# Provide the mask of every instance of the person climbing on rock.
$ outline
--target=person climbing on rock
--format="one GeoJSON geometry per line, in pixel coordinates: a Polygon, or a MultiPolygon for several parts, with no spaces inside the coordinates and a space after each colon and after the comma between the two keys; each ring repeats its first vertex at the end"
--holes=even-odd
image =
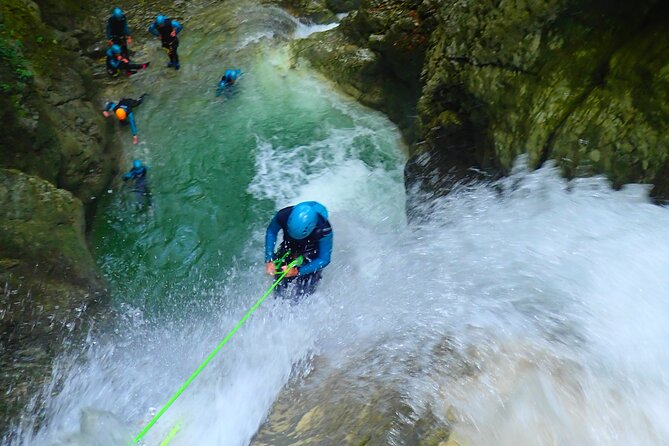
{"type": "Polygon", "coordinates": [[[285,270],[288,264],[298,257],[303,255],[304,262],[301,266],[290,268],[285,277],[279,284],[276,289],[279,294],[284,294],[290,284],[294,285],[294,299],[313,293],[322,276],[322,270],[330,263],[333,244],[333,232],[329,222],[327,209],[320,203],[313,201],[308,201],[281,209],[275,214],[266,231],[265,244],[265,251],[266,273],[272,276],[285,270]],[[276,252],[274,250],[279,230],[283,230],[283,240],[276,252]]]}
{"type": "Polygon", "coordinates": [[[150,25],[149,32],[154,35],[161,38],[162,47],[166,49],[168,53],[170,62],[167,65],[168,68],[174,67],[178,71],[180,67],[179,58],[177,52],[179,41],[177,36],[183,28],[179,22],[163,15],[158,15],[155,21],[150,25]]]}
{"type": "Polygon", "coordinates": [[[104,117],[109,117],[113,113],[122,124],[129,124],[133,135],[133,144],[138,144],[138,139],[136,125],[133,112],[133,109],[142,103],[146,93],[143,93],[138,99],[124,98],[117,103],[111,102],[106,102],[103,113],[104,117]]]}
{"type": "Polygon", "coordinates": [[[106,34],[110,45],[118,45],[122,51],[120,53],[123,58],[127,59],[129,58],[128,51],[128,44],[132,44],[132,39],[129,30],[126,17],[123,12],[119,7],[115,7],[112,11],[111,16],[107,19],[106,34]]]}
{"type": "Polygon", "coordinates": [[[145,205],[150,205],[150,192],[148,187],[147,176],[148,168],[144,166],[140,160],[134,160],[132,169],[128,172],[124,174],[122,178],[124,182],[131,180],[134,180],[133,192],[135,195],[135,203],[138,210],[145,205]]]}
{"type": "Polygon", "coordinates": [[[146,69],[149,65],[149,62],[141,64],[133,64],[126,58],[121,55],[122,51],[119,45],[114,44],[106,51],[106,64],[108,75],[117,76],[122,69],[129,76],[140,70],[146,69]]]}

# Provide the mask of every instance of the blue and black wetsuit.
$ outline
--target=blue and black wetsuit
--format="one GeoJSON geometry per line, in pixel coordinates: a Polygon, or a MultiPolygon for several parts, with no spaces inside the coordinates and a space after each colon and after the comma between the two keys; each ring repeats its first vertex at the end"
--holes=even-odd
{"type": "Polygon", "coordinates": [[[227,69],[221,79],[218,88],[221,90],[228,86],[230,86],[234,84],[241,74],[241,70],[237,69],[227,69]]]}
{"type": "Polygon", "coordinates": [[[297,296],[312,294],[322,276],[322,270],[330,263],[333,246],[333,232],[324,207],[316,202],[311,202],[319,209],[317,225],[309,236],[304,239],[294,239],[288,234],[287,223],[294,206],[287,207],[277,212],[267,228],[266,235],[265,261],[268,262],[283,257],[286,252],[290,252],[286,264],[301,255],[305,258],[302,266],[298,267],[298,276],[284,279],[276,288],[279,293],[283,292],[290,283],[294,284],[297,296]],[[273,253],[279,230],[283,230],[283,240],[277,252],[273,253]]]}
{"type": "Polygon", "coordinates": [[[139,209],[145,202],[150,205],[150,191],[148,186],[147,175],[148,169],[143,165],[139,167],[134,167],[128,172],[123,175],[123,181],[134,180],[134,186],[132,191],[135,195],[136,205],[139,209]]]}
{"type": "Polygon", "coordinates": [[[145,69],[150,63],[138,64],[129,63],[131,62],[119,53],[115,53],[111,47],[106,51],[106,65],[108,74],[115,76],[118,75],[120,70],[124,70],[129,75],[136,73],[138,70],[145,69]]]}
{"type": "Polygon", "coordinates": [[[177,21],[169,18],[165,18],[164,23],[160,26],[156,20],[150,25],[149,30],[150,33],[161,38],[161,43],[163,48],[167,49],[170,61],[167,67],[174,67],[179,70],[179,58],[177,53],[177,49],[179,44],[179,40],[177,36],[183,28],[181,24],[177,21]]]}
{"type": "Polygon", "coordinates": [[[137,130],[134,117],[133,108],[139,106],[143,101],[145,94],[142,94],[137,100],[129,98],[125,98],[121,99],[118,103],[111,102],[107,102],[104,110],[113,113],[115,113],[117,109],[122,108],[126,111],[126,119],[120,122],[122,123],[130,125],[133,136],[137,136],[137,130]]]}
{"type": "Polygon", "coordinates": [[[112,41],[112,43],[121,46],[121,54],[123,58],[128,59],[127,39],[130,35],[126,17],[124,14],[119,19],[113,15],[108,18],[107,22],[106,31],[107,39],[112,41]]]}

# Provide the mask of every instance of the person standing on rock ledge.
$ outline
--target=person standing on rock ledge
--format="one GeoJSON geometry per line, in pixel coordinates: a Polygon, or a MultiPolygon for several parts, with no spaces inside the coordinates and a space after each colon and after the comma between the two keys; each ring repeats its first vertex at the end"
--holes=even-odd
{"type": "Polygon", "coordinates": [[[158,15],[154,23],[150,24],[149,31],[153,35],[161,38],[162,47],[166,49],[168,53],[170,61],[167,65],[168,68],[174,67],[178,71],[180,67],[177,51],[179,41],[177,36],[183,28],[179,22],[163,15],[158,15]]]}
{"type": "Polygon", "coordinates": [[[128,51],[128,44],[132,44],[132,39],[129,30],[126,17],[123,12],[119,7],[115,7],[112,11],[111,16],[107,19],[106,33],[109,45],[118,45],[122,51],[120,53],[123,58],[127,59],[129,58],[128,51]]]}
{"type": "Polygon", "coordinates": [[[139,106],[142,102],[147,93],[143,93],[137,100],[129,98],[123,98],[118,103],[110,102],[106,102],[103,114],[106,118],[110,116],[112,111],[113,112],[121,124],[130,124],[133,137],[133,144],[137,144],[138,140],[137,131],[133,112],[133,108],[139,106]]]}
{"type": "Polygon", "coordinates": [[[286,265],[300,256],[304,257],[304,262],[301,266],[291,268],[287,273],[284,280],[277,285],[276,289],[279,294],[284,294],[291,283],[295,286],[293,290],[295,300],[314,292],[318,283],[321,279],[322,271],[330,262],[333,245],[333,235],[332,228],[329,222],[327,209],[320,203],[313,201],[308,201],[279,210],[272,219],[266,231],[265,250],[266,274],[275,275],[286,269],[286,265]],[[276,254],[274,250],[279,230],[283,230],[283,240],[276,254]]]}

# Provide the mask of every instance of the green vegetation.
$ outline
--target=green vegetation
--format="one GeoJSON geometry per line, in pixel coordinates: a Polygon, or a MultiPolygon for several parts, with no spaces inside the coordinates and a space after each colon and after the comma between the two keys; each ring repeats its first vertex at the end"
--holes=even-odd
{"type": "Polygon", "coordinates": [[[2,52],[1,59],[6,60],[14,67],[20,67],[17,69],[28,71],[28,66],[38,73],[43,74],[48,73],[60,57],[64,56],[65,52],[60,48],[51,28],[42,22],[39,11],[33,4],[15,0],[3,0],[0,5],[0,47],[2,52]]]}
{"type": "Polygon", "coordinates": [[[4,26],[0,24],[0,64],[3,68],[0,68],[0,90],[5,94],[11,95],[24,92],[27,85],[32,81],[33,75],[32,71],[28,67],[28,62],[23,55],[21,42],[5,38],[4,26]]]}

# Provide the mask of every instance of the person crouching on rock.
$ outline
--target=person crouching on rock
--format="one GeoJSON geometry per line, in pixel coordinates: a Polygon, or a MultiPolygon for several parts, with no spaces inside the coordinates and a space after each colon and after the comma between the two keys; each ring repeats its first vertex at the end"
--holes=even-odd
{"type": "Polygon", "coordinates": [[[142,103],[146,93],[140,96],[137,100],[128,98],[123,98],[117,103],[111,102],[107,102],[104,109],[103,114],[107,119],[113,113],[117,118],[121,124],[129,124],[133,135],[133,144],[137,144],[138,140],[137,131],[133,112],[133,108],[138,106],[142,103]]]}
{"type": "Polygon", "coordinates": [[[141,64],[133,64],[121,54],[122,50],[119,45],[114,44],[106,51],[106,65],[108,74],[115,76],[119,74],[121,70],[125,71],[128,77],[140,70],[146,69],[149,65],[149,62],[141,64]]]}
{"type": "Polygon", "coordinates": [[[160,37],[163,48],[167,50],[169,58],[168,68],[174,67],[178,71],[180,67],[177,51],[179,40],[177,36],[183,28],[179,22],[163,15],[158,15],[154,23],[151,24],[148,31],[155,36],[160,37]]]}
{"type": "Polygon", "coordinates": [[[111,16],[107,19],[106,34],[110,45],[118,45],[121,49],[120,55],[127,60],[129,58],[128,51],[128,44],[132,44],[132,39],[129,30],[126,17],[121,9],[116,6],[112,11],[111,16]]]}

